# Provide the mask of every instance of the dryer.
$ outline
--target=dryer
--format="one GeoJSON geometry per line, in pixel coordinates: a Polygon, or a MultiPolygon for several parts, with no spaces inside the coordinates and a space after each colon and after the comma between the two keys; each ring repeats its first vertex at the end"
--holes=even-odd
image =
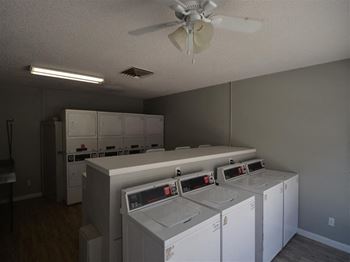
{"type": "Polygon", "coordinates": [[[151,183],[122,190],[122,208],[121,212],[123,216],[123,262],[162,262],[167,261],[171,262],[196,261],[220,261],[220,214],[213,210],[204,206],[195,203],[179,196],[177,183],[175,179],[167,179],[151,183]]]}
{"type": "Polygon", "coordinates": [[[256,206],[255,210],[256,214],[255,227],[256,236],[255,237],[255,261],[259,262],[263,261],[264,262],[271,261],[278,253],[282,249],[283,211],[283,183],[279,180],[261,178],[248,175],[244,164],[234,164],[217,168],[217,180],[219,185],[238,188],[254,193],[256,198],[255,204],[256,206]]]}
{"type": "Polygon", "coordinates": [[[270,178],[277,179],[283,182],[284,186],[283,187],[283,246],[285,246],[289,241],[296,233],[298,228],[298,216],[299,176],[298,174],[291,172],[280,171],[267,169],[265,167],[263,159],[254,159],[249,161],[243,162],[246,166],[247,170],[250,175],[254,175],[265,178],[270,178]]]}
{"type": "Polygon", "coordinates": [[[178,179],[178,184],[180,193],[183,197],[202,205],[206,206],[220,212],[221,216],[221,257],[220,261],[230,262],[234,261],[251,262],[255,262],[255,194],[237,188],[230,188],[215,185],[214,175],[212,171],[204,171],[183,176],[178,179]]]}

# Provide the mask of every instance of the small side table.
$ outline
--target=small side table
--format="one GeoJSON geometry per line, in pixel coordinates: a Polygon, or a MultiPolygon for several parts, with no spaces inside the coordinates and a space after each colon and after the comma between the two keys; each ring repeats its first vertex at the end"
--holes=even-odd
{"type": "Polygon", "coordinates": [[[6,160],[0,160],[0,185],[5,184],[6,184],[10,186],[10,199],[9,203],[10,207],[11,225],[11,232],[13,232],[14,226],[14,219],[13,200],[13,186],[16,181],[16,177],[13,160],[9,159],[4,159],[6,160]]]}

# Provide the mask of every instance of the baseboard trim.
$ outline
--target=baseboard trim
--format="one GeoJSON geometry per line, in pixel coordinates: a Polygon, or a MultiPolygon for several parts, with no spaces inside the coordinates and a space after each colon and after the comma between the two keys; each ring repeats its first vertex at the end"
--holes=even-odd
{"type": "Polygon", "coordinates": [[[34,193],[20,196],[14,197],[14,202],[25,200],[36,198],[42,197],[43,196],[42,192],[36,192],[38,193],[34,193]]]}
{"type": "MultiPolygon", "coordinates": [[[[33,193],[19,196],[15,197],[14,198],[14,202],[36,198],[42,197],[43,196],[42,192],[36,192],[38,193],[33,193]]],[[[7,199],[5,199],[0,201],[0,204],[8,203],[10,201],[7,199]]]]}
{"type": "Polygon", "coordinates": [[[316,241],[326,245],[332,247],[350,254],[350,245],[345,244],[331,239],[325,237],[299,228],[297,232],[300,235],[305,237],[316,241]]]}

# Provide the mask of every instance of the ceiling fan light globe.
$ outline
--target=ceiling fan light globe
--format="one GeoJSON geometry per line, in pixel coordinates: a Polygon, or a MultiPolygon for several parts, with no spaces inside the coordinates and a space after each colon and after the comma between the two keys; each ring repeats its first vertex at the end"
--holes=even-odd
{"type": "Polygon", "coordinates": [[[198,53],[202,52],[208,48],[210,47],[210,43],[213,37],[214,31],[214,30],[213,26],[209,23],[207,23],[202,21],[198,21],[194,23],[194,40],[193,38],[194,44],[194,53],[198,53]]]}
{"type": "Polygon", "coordinates": [[[181,51],[185,50],[187,38],[187,33],[186,29],[182,26],[177,29],[172,33],[168,35],[168,37],[171,43],[180,51],[181,51]]]}

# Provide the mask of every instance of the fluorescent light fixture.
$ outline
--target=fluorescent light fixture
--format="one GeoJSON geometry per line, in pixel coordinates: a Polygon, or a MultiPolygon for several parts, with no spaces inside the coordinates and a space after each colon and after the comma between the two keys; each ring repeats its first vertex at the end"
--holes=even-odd
{"type": "Polygon", "coordinates": [[[31,74],[59,78],[77,81],[87,82],[89,83],[100,84],[104,82],[104,79],[102,78],[91,76],[73,73],[43,68],[32,66],[31,65],[30,70],[31,74]]]}

